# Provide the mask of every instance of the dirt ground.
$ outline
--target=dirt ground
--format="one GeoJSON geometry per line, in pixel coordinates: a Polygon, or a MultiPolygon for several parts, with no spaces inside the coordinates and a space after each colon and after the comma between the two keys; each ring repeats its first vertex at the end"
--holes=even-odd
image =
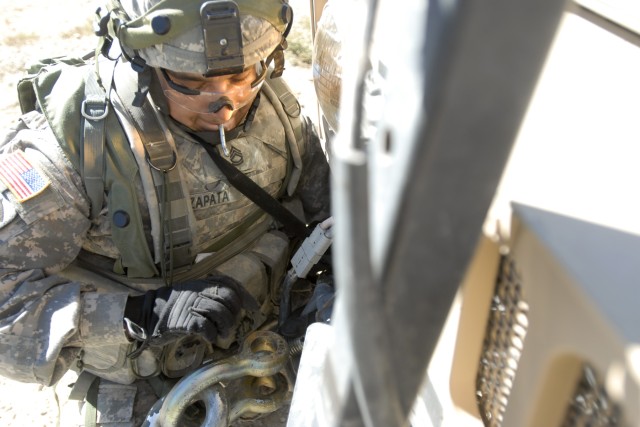
{"type": "MultiPolygon", "coordinates": [[[[59,0],[48,2],[29,0],[18,2],[11,0],[0,0],[0,9],[2,13],[0,29],[0,127],[3,133],[20,116],[16,93],[16,84],[24,74],[25,65],[38,59],[69,54],[81,55],[93,50],[96,38],[91,34],[91,22],[96,3],[86,0],[59,0]]],[[[56,425],[57,405],[53,391],[49,388],[34,384],[19,383],[0,376],[0,426],[5,427],[41,426],[48,427],[56,425]]],[[[308,29],[308,2],[301,0],[290,0],[295,10],[296,24],[291,35],[297,34],[302,40],[297,40],[306,56],[289,58],[285,78],[299,98],[304,113],[315,121],[317,114],[310,67],[308,63],[310,51],[310,35],[308,29]]]]}

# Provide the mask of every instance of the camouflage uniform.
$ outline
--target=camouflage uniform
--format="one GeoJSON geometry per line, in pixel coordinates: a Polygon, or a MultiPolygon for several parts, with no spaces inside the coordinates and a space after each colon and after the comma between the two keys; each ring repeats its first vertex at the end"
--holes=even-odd
{"type": "MultiPolygon", "coordinates": [[[[76,371],[84,369],[120,384],[131,384],[139,375],[157,372],[157,353],[144,352],[134,370],[126,356],[133,346],[124,333],[122,320],[126,301],[130,293],[164,285],[157,277],[133,282],[107,274],[100,274],[102,265],[80,267],[75,262],[80,254],[90,255],[85,260],[112,260],[118,258],[119,250],[111,238],[111,222],[107,196],[99,218],[90,221],[90,204],[80,175],[59,145],[43,115],[35,111],[23,116],[5,137],[0,146],[0,162],[26,161],[29,176],[37,180],[37,189],[21,196],[6,176],[0,183],[0,271],[0,368],[5,376],[22,381],[53,385],[71,368],[76,371]]],[[[174,139],[182,179],[190,197],[192,213],[196,220],[196,230],[192,237],[195,250],[201,250],[235,224],[259,209],[242,194],[231,186],[204,149],[171,119],[165,119],[174,139]]],[[[272,194],[279,194],[290,160],[284,137],[284,129],[271,103],[263,96],[249,132],[239,131],[230,134],[227,141],[232,151],[231,159],[242,172],[251,177],[272,194]]],[[[310,122],[304,121],[303,171],[295,193],[302,202],[307,222],[322,220],[329,216],[328,164],[310,122]]],[[[154,251],[149,213],[158,205],[156,197],[145,191],[139,175],[136,184],[138,200],[145,224],[146,241],[154,251]]],[[[268,304],[268,282],[249,290],[260,304],[268,304]]],[[[217,269],[232,275],[244,261],[240,255],[217,269]]],[[[138,161],[142,173],[149,170],[149,164],[138,161]]],[[[123,389],[117,389],[120,397],[129,395],[123,389]]],[[[215,142],[215,135],[204,135],[215,142]]],[[[100,388],[108,388],[108,382],[100,388]]]]}

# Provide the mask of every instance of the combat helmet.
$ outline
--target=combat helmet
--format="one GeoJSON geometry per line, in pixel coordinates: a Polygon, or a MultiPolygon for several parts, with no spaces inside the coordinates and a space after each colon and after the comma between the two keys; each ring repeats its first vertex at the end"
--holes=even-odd
{"type": "Polygon", "coordinates": [[[208,76],[236,73],[247,67],[262,61],[267,65],[273,64],[272,78],[280,76],[284,69],[284,53],[287,36],[293,22],[293,11],[287,0],[110,0],[107,7],[98,8],[95,29],[96,34],[105,40],[105,53],[112,42],[117,40],[123,56],[130,61],[135,71],[142,72],[148,67],[168,69],[179,72],[195,72],[208,76]]]}

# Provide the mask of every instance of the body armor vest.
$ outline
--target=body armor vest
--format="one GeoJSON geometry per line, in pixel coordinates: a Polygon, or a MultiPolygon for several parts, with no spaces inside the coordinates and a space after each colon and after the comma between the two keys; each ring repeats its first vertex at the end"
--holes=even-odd
{"type": "MultiPolygon", "coordinates": [[[[94,66],[79,59],[64,59],[41,64],[31,70],[33,74],[22,80],[18,87],[21,109],[25,112],[38,108],[42,110],[60,146],[76,169],[81,172],[91,203],[104,200],[98,209],[92,205],[92,225],[85,248],[87,253],[61,274],[73,279],[112,289],[120,283],[142,292],[165,284],[159,279],[157,245],[150,227],[152,212],[160,191],[147,191],[142,177],[150,175],[152,169],[136,151],[136,141],[132,141],[134,126],[126,121],[116,105],[106,102],[93,117],[86,86],[94,66]],[[87,128],[87,124],[95,128],[100,124],[91,117],[104,121],[103,147],[88,146],[97,140],[87,128]],[[100,186],[88,180],[96,178],[96,169],[99,173],[100,186]]],[[[175,275],[176,282],[204,276],[212,272],[231,276],[243,285],[261,307],[242,327],[241,336],[263,324],[279,301],[279,285],[288,264],[290,252],[288,237],[276,230],[270,230],[271,219],[229,184],[212,162],[205,150],[196,143],[177,125],[158,116],[164,132],[169,132],[178,161],[175,167],[186,197],[176,198],[191,218],[189,256],[196,261],[175,275]]],[[[281,79],[268,80],[262,90],[262,98],[250,130],[229,141],[230,154],[228,160],[272,195],[293,194],[300,172],[304,147],[299,105],[281,79]]],[[[124,347],[105,348],[98,354],[88,353],[83,357],[84,369],[121,383],[130,383],[138,377],[162,370],[167,377],[179,377],[200,364],[205,356],[202,345],[178,343],[170,348],[145,350],[134,366],[123,356],[128,350],[124,347]],[[184,352],[183,346],[200,349],[195,353],[184,352]],[[176,357],[188,353],[188,358],[176,357]]],[[[175,184],[169,183],[167,194],[173,194],[175,184]]]]}
{"type": "MultiPolygon", "coordinates": [[[[136,157],[135,143],[131,141],[132,127],[114,105],[108,103],[104,117],[104,145],[102,159],[94,162],[101,173],[101,187],[97,187],[85,177],[97,174],[86,171],[87,157],[95,153],[87,150],[86,127],[94,122],[86,114],[88,76],[93,75],[93,66],[79,59],[64,59],[41,64],[31,69],[32,74],[18,84],[20,104],[23,112],[39,107],[46,117],[61,147],[85,180],[85,186],[92,203],[106,193],[108,210],[92,208],[94,230],[109,230],[115,247],[109,247],[108,239],[88,243],[90,251],[117,259],[112,269],[116,274],[125,274],[129,279],[158,277],[159,245],[150,238],[149,223],[154,223],[144,208],[145,203],[152,213],[159,198],[143,187],[148,200],[141,200],[141,177],[148,173],[144,155],[136,157]]],[[[180,179],[168,185],[168,194],[172,195],[179,182],[186,182],[183,200],[173,204],[188,203],[188,207],[180,205],[193,223],[184,227],[191,235],[188,265],[202,252],[215,252],[221,261],[230,258],[221,254],[229,245],[230,256],[240,251],[231,244],[263,216],[257,207],[232,187],[211,163],[205,151],[193,155],[194,143],[185,132],[172,122],[145,124],[147,133],[161,127],[169,133],[181,162],[176,169],[180,179]]],[[[263,99],[249,131],[232,140],[229,160],[272,195],[293,194],[300,172],[303,147],[299,104],[281,79],[267,79],[263,92],[263,99]]],[[[117,64],[116,70],[124,68],[131,74],[128,64],[117,64]]],[[[163,122],[159,114],[156,119],[163,122]]]]}

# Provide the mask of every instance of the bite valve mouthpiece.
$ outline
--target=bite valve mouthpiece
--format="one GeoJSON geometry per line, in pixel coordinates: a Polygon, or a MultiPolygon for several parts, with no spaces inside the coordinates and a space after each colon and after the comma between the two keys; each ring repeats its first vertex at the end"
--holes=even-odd
{"type": "Polygon", "coordinates": [[[221,145],[224,153],[227,158],[230,154],[228,148],[226,144],[226,139],[225,132],[223,124],[219,125],[219,133],[221,145]]]}

